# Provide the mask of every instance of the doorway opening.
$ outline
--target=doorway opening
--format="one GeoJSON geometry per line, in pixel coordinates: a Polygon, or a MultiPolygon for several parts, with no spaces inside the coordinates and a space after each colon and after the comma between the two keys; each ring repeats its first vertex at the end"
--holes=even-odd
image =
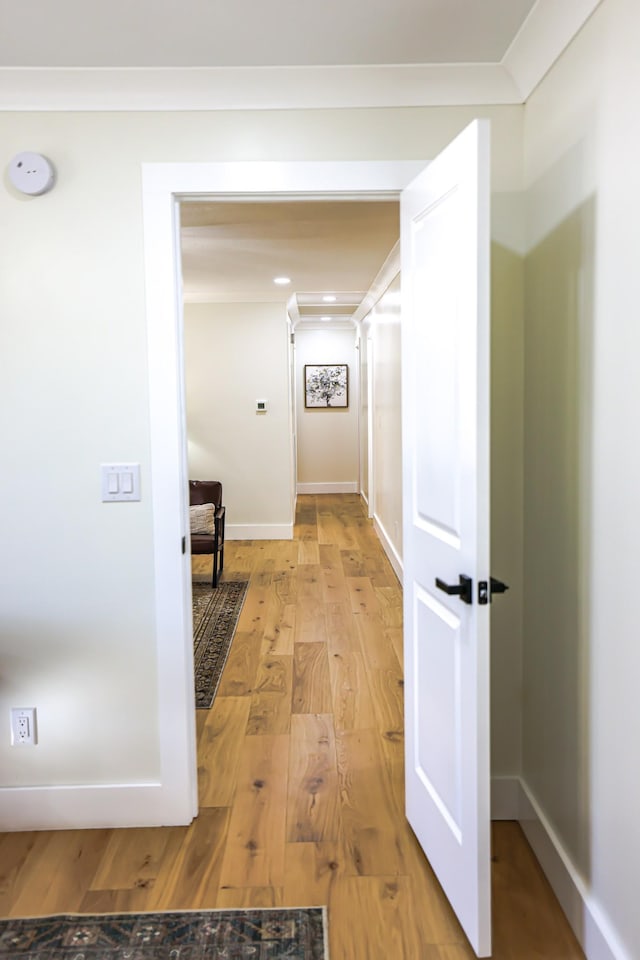
{"type": "Polygon", "coordinates": [[[180,207],[181,262],[184,320],[188,457],[190,477],[220,477],[229,501],[227,515],[230,536],[240,539],[287,536],[283,526],[291,523],[297,492],[355,492],[359,491],[359,398],[358,317],[373,280],[399,237],[398,201],[281,199],[266,196],[257,200],[243,198],[182,200],[180,207]],[[303,371],[311,364],[326,372],[335,362],[346,365],[347,388],[344,403],[329,412],[311,408],[302,388],[303,371]],[[282,445],[286,433],[289,449],[282,445]]]}

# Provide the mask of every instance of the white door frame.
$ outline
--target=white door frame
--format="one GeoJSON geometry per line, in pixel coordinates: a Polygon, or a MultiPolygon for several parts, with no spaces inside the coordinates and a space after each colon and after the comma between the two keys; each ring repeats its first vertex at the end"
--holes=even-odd
{"type": "Polygon", "coordinates": [[[374,367],[375,358],[374,347],[374,339],[370,328],[366,331],[365,342],[367,373],[367,419],[368,447],[367,451],[368,465],[368,515],[370,519],[374,518],[376,510],[375,455],[375,446],[374,442],[375,430],[375,400],[374,367]]]}
{"type": "Polygon", "coordinates": [[[288,308],[287,313],[288,357],[288,374],[289,378],[288,389],[288,405],[290,425],[291,487],[291,504],[292,524],[294,526],[297,503],[297,479],[298,475],[297,452],[297,405],[295,385],[295,373],[296,353],[294,324],[288,308]]]}
{"type": "Polygon", "coordinates": [[[425,161],[269,162],[222,163],[151,163],[142,165],[142,191],[147,325],[151,460],[150,465],[154,541],[158,719],[163,807],[159,821],[165,824],[187,824],[197,813],[197,776],[193,674],[190,571],[181,550],[181,539],[189,535],[186,504],[187,477],[184,387],[182,293],[181,285],[178,206],[181,199],[212,197],[234,199],[396,199],[406,184],[425,166],[425,161]]]}

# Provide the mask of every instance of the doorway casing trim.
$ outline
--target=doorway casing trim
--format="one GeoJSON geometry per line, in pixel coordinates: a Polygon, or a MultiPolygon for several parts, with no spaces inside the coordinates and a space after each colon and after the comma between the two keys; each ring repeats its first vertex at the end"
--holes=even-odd
{"type": "Polygon", "coordinates": [[[161,766],[159,817],[152,824],[188,824],[197,813],[197,776],[191,618],[191,576],[189,555],[181,553],[182,536],[188,536],[186,431],[180,255],[178,206],[181,201],[214,197],[227,199],[368,200],[396,199],[403,188],[426,164],[422,161],[320,161],[209,163],[142,163],[142,185],[151,453],[150,472],[151,478],[154,550],[156,642],[158,697],[158,724],[161,766]]]}

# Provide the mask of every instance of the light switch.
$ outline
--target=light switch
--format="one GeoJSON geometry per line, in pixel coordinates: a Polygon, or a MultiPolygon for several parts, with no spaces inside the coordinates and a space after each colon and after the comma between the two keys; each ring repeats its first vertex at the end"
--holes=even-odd
{"type": "Polygon", "coordinates": [[[125,494],[129,494],[133,492],[133,477],[130,471],[124,471],[119,474],[122,487],[122,492],[125,494]]]}
{"type": "Polygon", "coordinates": [[[101,464],[101,489],[103,502],[118,501],[137,501],[141,500],[140,491],[140,465],[135,463],[122,463],[118,464],[101,464]]]}

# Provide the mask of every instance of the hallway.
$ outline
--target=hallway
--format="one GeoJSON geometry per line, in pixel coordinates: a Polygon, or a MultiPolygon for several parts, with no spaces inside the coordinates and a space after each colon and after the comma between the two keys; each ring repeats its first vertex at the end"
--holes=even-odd
{"type": "MultiPolygon", "coordinates": [[[[280,905],[328,905],[331,960],[470,960],[474,956],[403,816],[402,597],[400,586],[356,495],[299,496],[294,541],[231,541],[226,546],[224,579],[250,579],[250,588],[213,709],[197,711],[200,814],[190,827],[4,834],[0,836],[0,913],[4,916],[61,912],[105,912],[280,905]]],[[[583,956],[517,824],[504,822],[493,825],[494,960],[576,960],[583,956]]],[[[208,557],[193,558],[194,575],[206,576],[208,557]]]]}

